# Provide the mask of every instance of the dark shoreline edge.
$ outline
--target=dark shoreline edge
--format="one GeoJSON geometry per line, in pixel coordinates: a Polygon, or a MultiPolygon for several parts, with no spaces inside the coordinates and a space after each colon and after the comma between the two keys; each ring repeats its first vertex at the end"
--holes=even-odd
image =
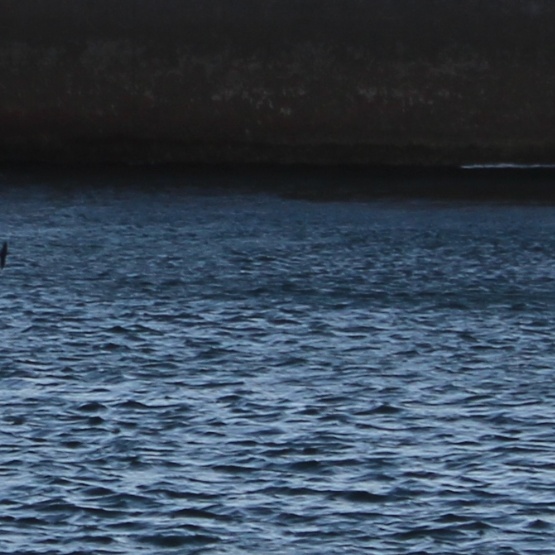
{"type": "Polygon", "coordinates": [[[329,201],[337,200],[385,198],[413,198],[477,200],[538,201],[555,202],[555,166],[518,166],[432,167],[413,166],[393,167],[387,166],[333,165],[328,166],[314,165],[231,164],[211,165],[198,164],[188,165],[174,164],[152,165],[98,164],[62,164],[42,163],[0,163],[0,189],[5,186],[41,184],[55,186],[99,186],[152,188],[157,187],[189,187],[208,192],[258,192],[273,193],[289,198],[329,201]]]}
{"type": "Polygon", "coordinates": [[[493,163],[548,164],[555,162],[555,105],[553,101],[555,48],[555,2],[551,0],[237,0],[54,0],[3,0],[0,22],[0,161],[27,161],[213,164],[329,164],[412,166],[458,166],[493,163]]]}

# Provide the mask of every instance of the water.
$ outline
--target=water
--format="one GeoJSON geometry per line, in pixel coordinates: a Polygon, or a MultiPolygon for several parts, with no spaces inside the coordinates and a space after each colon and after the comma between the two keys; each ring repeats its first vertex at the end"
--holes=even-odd
{"type": "Polygon", "coordinates": [[[7,554],[346,554],[529,554],[550,553],[555,524],[553,493],[555,486],[555,325],[555,207],[532,204],[437,202],[405,199],[332,202],[295,201],[271,193],[196,187],[197,181],[151,177],[144,182],[115,178],[43,180],[36,176],[23,184],[3,175],[1,235],[10,239],[9,263],[1,276],[0,429],[0,552],[7,554]]]}

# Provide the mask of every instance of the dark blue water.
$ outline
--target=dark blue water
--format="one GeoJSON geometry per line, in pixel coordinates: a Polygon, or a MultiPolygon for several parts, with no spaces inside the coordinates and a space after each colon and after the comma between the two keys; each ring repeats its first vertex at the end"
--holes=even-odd
{"type": "Polygon", "coordinates": [[[2,209],[0,239],[10,239],[9,263],[0,277],[0,552],[4,554],[345,554],[549,554],[555,529],[555,207],[527,204],[376,200],[326,203],[286,199],[272,193],[193,187],[186,181],[149,178],[141,183],[108,178],[18,183],[4,174],[0,195],[2,209]]]}

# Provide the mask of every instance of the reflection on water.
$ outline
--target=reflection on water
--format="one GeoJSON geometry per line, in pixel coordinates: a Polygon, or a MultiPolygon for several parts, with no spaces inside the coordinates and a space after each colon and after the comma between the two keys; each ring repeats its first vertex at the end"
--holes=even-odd
{"type": "Polygon", "coordinates": [[[150,176],[145,184],[122,179],[13,184],[13,176],[4,176],[0,239],[9,238],[11,254],[0,280],[1,340],[0,546],[6,554],[239,553],[548,553],[546,541],[554,527],[553,493],[555,392],[554,378],[555,207],[538,205],[415,201],[410,200],[320,203],[234,189],[205,189],[150,176]]]}

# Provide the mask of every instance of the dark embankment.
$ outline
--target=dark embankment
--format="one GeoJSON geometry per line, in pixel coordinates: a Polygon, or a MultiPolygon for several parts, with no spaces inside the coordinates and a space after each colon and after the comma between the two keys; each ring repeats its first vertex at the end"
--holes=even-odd
{"type": "Polygon", "coordinates": [[[3,0],[0,21],[0,157],[3,161],[118,162],[362,164],[435,166],[480,163],[553,163],[555,159],[555,72],[555,2],[550,0],[3,0]]]}
{"type": "Polygon", "coordinates": [[[5,187],[46,187],[67,191],[90,189],[96,190],[105,188],[132,191],[147,189],[166,190],[180,190],[185,189],[205,195],[236,194],[267,194],[312,201],[344,201],[429,199],[440,201],[541,203],[555,206],[555,168],[488,168],[468,169],[451,167],[393,166],[371,167],[358,165],[340,166],[303,166],[251,164],[235,165],[192,165],[152,164],[148,165],[98,164],[33,164],[25,163],[0,165],[0,190],[5,187]]]}

